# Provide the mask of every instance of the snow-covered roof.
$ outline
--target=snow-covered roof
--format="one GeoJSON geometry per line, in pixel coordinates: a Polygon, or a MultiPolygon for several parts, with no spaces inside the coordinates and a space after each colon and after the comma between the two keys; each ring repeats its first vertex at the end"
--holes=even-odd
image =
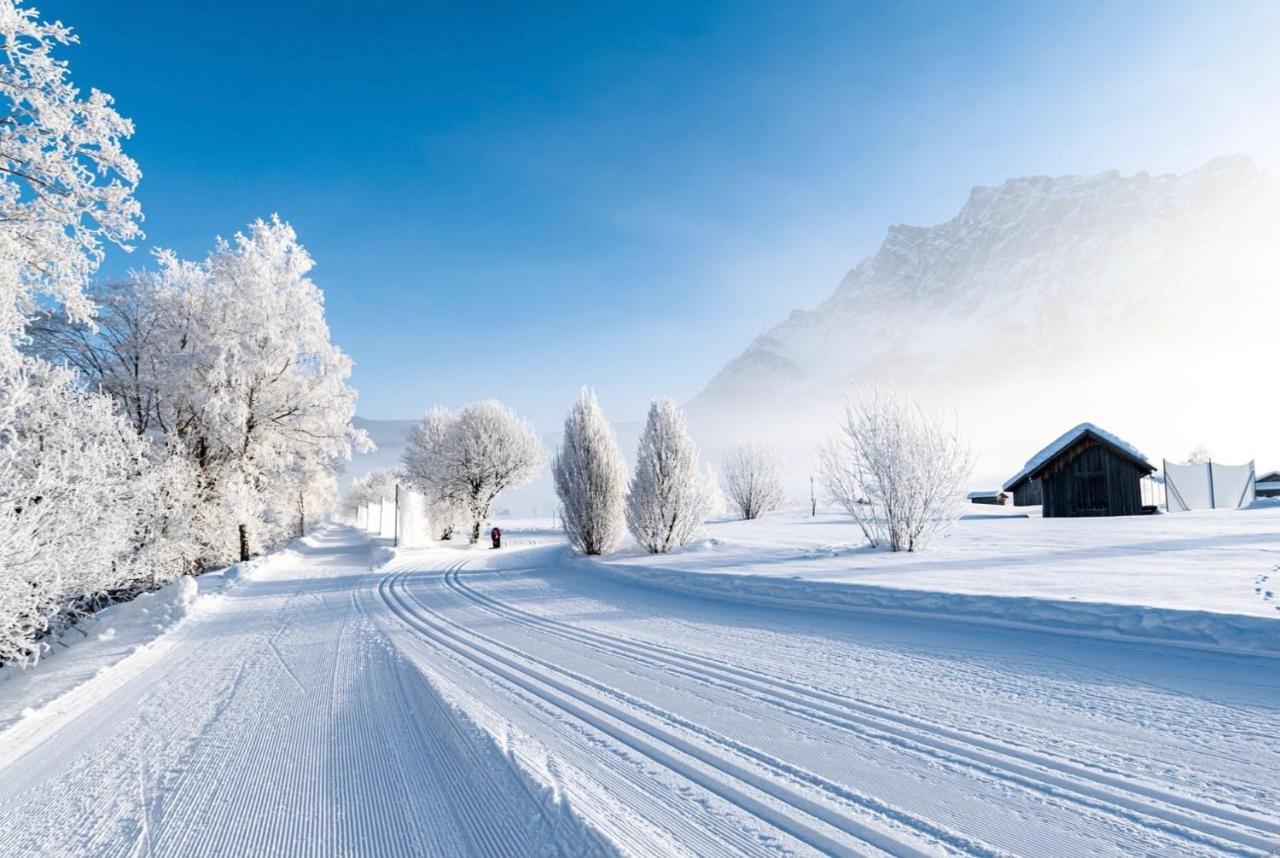
{"type": "Polygon", "coordinates": [[[997,497],[1001,492],[998,490],[992,490],[988,491],[974,491],[967,494],[967,499],[992,498],[997,497]]]}
{"type": "Polygon", "coordinates": [[[1275,470],[1257,474],[1256,479],[1259,483],[1266,482],[1280,481],[1280,470],[1275,470]]]}
{"type": "Polygon", "coordinates": [[[1005,482],[1003,489],[1008,490],[1038,470],[1045,464],[1086,434],[1091,434],[1116,450],[1151,470],[1156,470],[1147,461],[1145,456],[1131,444],[1089,422],[1084,422],[1072,428],[1030,458],[1022,470],[1005,482]]]}

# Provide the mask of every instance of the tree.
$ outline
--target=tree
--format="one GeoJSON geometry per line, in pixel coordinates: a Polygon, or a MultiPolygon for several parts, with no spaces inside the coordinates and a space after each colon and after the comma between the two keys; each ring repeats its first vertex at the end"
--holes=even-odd
{"type": "Polygon", "coordinates": [[[1185,462],[1188,465],[1197,465],[1210,463],[1212,459],[1212,454],[1204,444],[1198,444],[1191,452],[1185,462]]]}
{"type": "Polygon", "coordinates": [[[371,447],[366,435],[352,426],[356,394],[347,384],[352,361],[332,341],[324,318],[322,293],[307,275],[314,264],[288,224],[277,218],[256,221],[231,242],[221,241],[202,264],[183,263],[171,254],[160,255],[163,290],[169,302],[172,352],[165,389],[160,396],[161,420],[183,442],[204,476],[209,501],[235,511],[238,558],[247,560],[251,549],[291,533],[294,517],[267,503],[291,476],[350,457],[353,447],[371,447]]]}
{"type": "Polygon", "coordinates": [[[562,505],[564,530],[575,548],[585,555],[606,554],[615,547],[622,532],[626,474],[614,431],[605,418],[591,389],[584,387],[565,421],[562,447],[553,460],[552,470],[556,491],[562,505]]]}
{"type": "Polygon", "coordinates": [[[434,406],[410,432],[402,457],[401,465],[406,481],[424,497],[427,517],[433,531],[443,540],[451,539],[455,524],[460,515],[461,500],[456,491],[457,487],[451,479],[444,454],[446,436],[455,417],[448,409],[434,406]]]}
{"type": "Polygon", "coordinates": [[[87,279],[102,261],[104,240],[123,246],[140,235],[141,209],[133,193],[141,174],[136,163],[123,152],[122,141],[132,135],[134,125],[114,110],[112,97],[93,88],[85,99],[70,79],[67,64],[53,55],[58,48],[79,41],[64,24],[41,22],[35,9],[19,7],[13,0],[0,0],[0,185],[0,338],[8,348],[41,295],[51,299],[73,318],[88,318],[93,308],[82,292],[87,279]]]}
{"type": "Polygon", "coordinates": [[[639,444],[635,469],[626,503],[626,519],[630,531],[639,545],[651,553],[664,553],[691,541],[708,513],[710,502],[709,481],[699,465],[697,448],[688,434],[683,414],[671,399],[652,403],[639,444]]]}
{"type": "Polygon", "coordinates": [[[964,495],[964,487],[972,469],[973,457],[956,426],[885,389],[872,388],[857,392],[846,401],[845,416],[837,431],[820,451],[819,476],[832,499],[842,505],[858,523],[872,546],[887,542],[892,551],[913,551],[925,548],[931,537],[950,524],[964,495]]]}
{"type": "Polygon", "coordinates": [[[92,89],[86,99],[69,78],[68,66],[53,53],[76,39],[63,24],[41,22],[35,10],[0,0],[0,225],[0,663],[37,660],[44,646],[37,638],[91,601],[127,582],[135,567],[133,528],[144,513],[138,493],[149,466],[137,437],[114,412],[110,400],[82,387],[72,373],[17,350],[25,337],[26,319],[44,306],[84,320],[93,308],[83,292],[88,277],[101,263],[104,241],[121,245],[139,236],[140,205],[132,196],[141,172],[120,146],[133,127],[114,110],[110,96],[92,89]]]}
{"type": "Polygon", "coordinates": [[[781,506],[785,497],[781,473],[781,466],[776,452],[766,446],[753,442],[745,442],[738,445],[726,458],[722,466],[720,485],[728,502],[741,519],[750,520],[781,506]]]}
{"type": "Polygon", "coordinates": [[[442,444],[441,461],[448,496],[458,499],[471,522],[470,538],[473,543],[479,540],[481,526],[487,518],[492,502],[502,491],[529,481],[536,475],[543,461],[542,447],[531,425],[517,416],[510,408],[493,399],[464,406],[448,424],[442,444]]]}

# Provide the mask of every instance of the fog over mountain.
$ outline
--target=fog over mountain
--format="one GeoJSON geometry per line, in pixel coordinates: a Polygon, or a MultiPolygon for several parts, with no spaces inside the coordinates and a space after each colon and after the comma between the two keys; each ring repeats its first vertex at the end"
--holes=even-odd
{"type": "MultiPolygon", "coordinates": [[[[1015,178],[997,187],[976,187],[955,218],[933,227],[893,225],[878,251],[849,271],[830,298],[813,310],[800,310],[757,338],[688,404],[691,427],[713,464],[737,439],[761,438],[784,448],[796,497],[806,493],[814,446],[830,431],[850,384],[883,381],[955,414],[979,457],[973,487],[995,487],[1043,445],[1078,422],[1091,421],[1131,441],[1154,461],[1179,458],[1201,442],[1223,461],[1257,460],[1260,468],[1280,467],[1280,400],[1274,392],[1278,361],[1275,328],[1280,309],[1280,181],[1243,156],[1218,158],[1189,173],[1015,178]]],[[[348,474],[395,466],[411,421],[364,421],[381,450],[354,462],[348,474]]],[[[507,501],[522,510],[552,501],[546,477],[507,501]]],[[[641,415],[609,415],[617,420],[623,453],[631,459],[641,415]]],[[[559,443],[559,426],[540,426],[549,450],[559,443]]]]}
{"type": "Polygon", "coordinates": [[[1179,456],[1201,441],[1226,458],[1280,460],[1280,406],[1265,380],[1276,373],[1274,331],[1280,282],[1280,181],[1241,156],[1220,158],[1183,175],[1119,175],[1014,178],[997,187],[976,187],[955,218],[933,227],[893,225],[878,251],[848,272],[831,297],[811,312],[801,310],[760,336],[713,378],[689,406],[699,433],[710,441],[755,432],[792,447],[797,466],[814,439],[825,432],[850,382],[887,381],[955,411],[979,454],[978,481],[994,481],[1066,428],[1089,419],[1129,438],[1154,459],[1179,456]]]}

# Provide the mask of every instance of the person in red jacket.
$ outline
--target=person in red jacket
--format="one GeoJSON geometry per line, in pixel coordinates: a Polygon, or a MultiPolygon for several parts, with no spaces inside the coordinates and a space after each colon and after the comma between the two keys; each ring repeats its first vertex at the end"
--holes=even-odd
{"type": "Polygon", "coordinates": [[[501,546],[501,530],[496,526],[491,529],[490,535],[492,542],[492,549],[499,549],[501,546]]]}

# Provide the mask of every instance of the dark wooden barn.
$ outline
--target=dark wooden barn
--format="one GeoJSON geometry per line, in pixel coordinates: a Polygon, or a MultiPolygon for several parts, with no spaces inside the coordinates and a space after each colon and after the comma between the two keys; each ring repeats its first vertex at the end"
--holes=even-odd
{"type": "Polygon", "coordinates": [[[1086,423],[1073,428],[1031,458],[1023,469],[1003,487],[1014,494],[1015,504],[1028,505],[1019,501],[1019,489],[1024,499],[1039,493],[1043,517],[1064,517],[1137,515],[1143,512],[1141,480],[1156,470],[1134,447],[1091,424],[1086,423]]]}
{"type": "Polygon", "coordinates": [[[1043,497],[1041,485],[1039,480],[1024,476],[1010,485],[1005,485],[1005,491],[1013,498],[1012,505],[1017,506],[1038,506],[1042,504],[1043,497]]]}

